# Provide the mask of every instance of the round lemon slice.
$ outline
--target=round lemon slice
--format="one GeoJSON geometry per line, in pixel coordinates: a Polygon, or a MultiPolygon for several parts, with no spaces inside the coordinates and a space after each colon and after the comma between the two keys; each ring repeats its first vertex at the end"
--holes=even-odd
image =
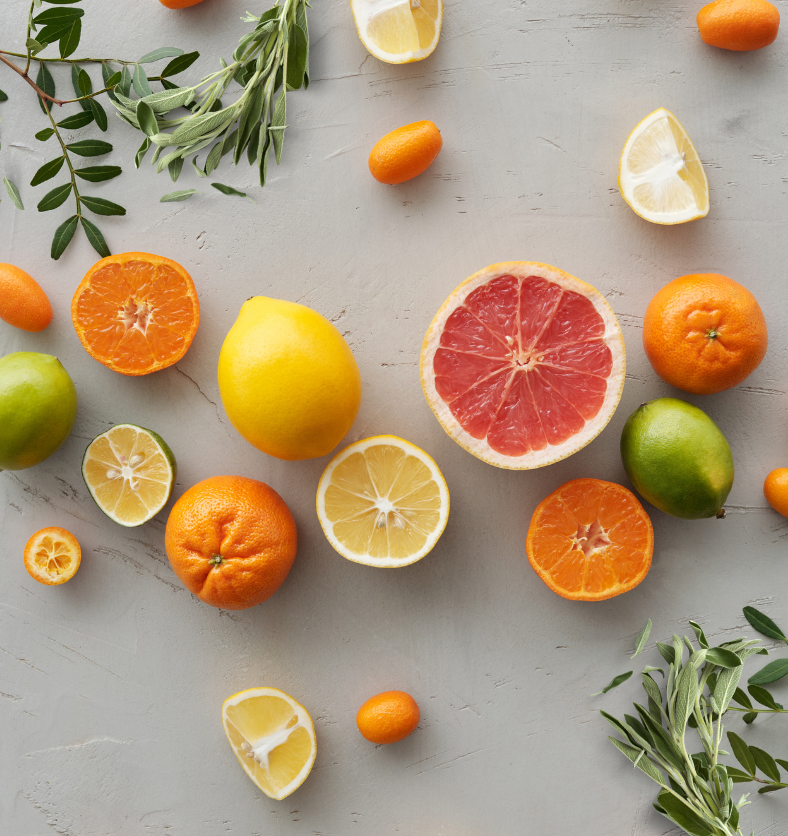
{"type": "Polygon", "coordinates": [[[286,798],[304,782],[314,763],[316,755],[316,739],[313,723],[305,708],[287,694],[275,688],[260,687],[244,690],[230,697],[223,703],[222,716],[224,731],[239,762],[253,782],[269,797],[279,801],[286,798]]]}
{"type": "Polygon", "coordinates": [[[434,51],[439,39],[443,13],[442,0],[351,0],[351,8],[361,41],[371,54],[385,62],[395,64],[408,63],[424,59],[434,51]]]}
{"type": "Polygon", "coordinates": [[[154,432],[131,424],[120,424],[96,437],[88,447],[83,457],[82,474],[91,495],[103,512],[117,523],[129,527],[137,526],[149,520],[163,508],[171,496],[176,474],[176,463],[172,452],[163,439],[154,432]]]}
{"type": "Polygon", "coordinates": [[[675,116],[661,107],[642,120],[631,133],[622,152],[619,168],[619,189],[626,202],[638,215],[651,222],[667,225],[677,224],[705,217],[709,210],[709,191],[707,178],[698,154],[687,133],[675,116]]]}
{"type": "Polygon", "coordinates": [[[317,515],[327,538],[336,551],[349,560],[374,567],[395,568],[411,564],[421,559],[435,546],[447,523],[449,511],[449,493],[444,479],[434,460],[418,447],[396,436],[385,435],[365,439],[347,447],[330,462],[320,479],[317,495],[317,515]]]}

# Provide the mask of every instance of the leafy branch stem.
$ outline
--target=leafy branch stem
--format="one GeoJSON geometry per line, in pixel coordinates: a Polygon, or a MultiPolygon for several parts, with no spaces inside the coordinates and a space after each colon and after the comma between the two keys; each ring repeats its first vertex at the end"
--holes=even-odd
{"type": "MultiPolygon", "coordinates": [[[[138,62],[114,58],[94,58],[90,57],[80,58],[68,58],[42,57],[36,56],[35,60],[39,62],[50,63],[73,64],[96,63],[114,63],[124,65],[134,66],[138,62]]],[[[6,50],[0,50],[0,55],[6,55],[14,57],[23,58],[27,57],[26,53],[17,52],[6,50]]]]}
{"type": "Polygon", "coordinates": [[[62,106],[66,102],[53,98],[46,93],[29,77],[27,69],[23,71],[12,62],[3,56],[5,55],[0,51],[0,60],[8,66],[25,80],[36,92],[39,97],[43,100],[50,101],[58,106],[62,106]]]}
{"type": "Polygon", "coordinates": [[[76,202],[76,215],[81,218],[81,201],[73,166],[68,151],[67,147],[60,134],[57,124],[52,116],[49,108],[45,108],[53,131],[60,145],[66,163],[69,169],[72,188],[76,202]]]}

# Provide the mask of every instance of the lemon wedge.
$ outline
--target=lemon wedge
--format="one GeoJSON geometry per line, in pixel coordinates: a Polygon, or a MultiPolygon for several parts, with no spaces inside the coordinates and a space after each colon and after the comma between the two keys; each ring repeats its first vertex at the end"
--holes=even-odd
{"type": "Polygon", "coordinates": [[[446,526],[449,512],[449,493],[444,479],[434,460],[418,447],[396,436],[386,435],[365,439],[347,447],[330,462],[320,479],[317,496],[318,518],[326,536],[334,549],[349,560],[371,566],[393,568],[409,565],[421,559],[434,547],[446,526]]]}
{"type": "Polygon", "coordinates": [[[313,723],[305,708],[287,694],[275,688],[260,687],[244,690],[230,697],[223,703],[222,716],[224,731],[239,762],[253,782],[269,797],[279,801],[286,798],[302,784],[310,772],[316,758],[316,741],[313,723]]]}
{"type": "Polygon", "coordinates": [[[619,189],[626,202],[638,215],[651,222],[667,225],[677,224],[705,217],[709,210],[709,191],[707,178],[698,154],[687,133],[675,116],[664,108],[660,108],[641,121],[631,133],[622,152],[619,168],[619,189]]]}
{"type": "Polygon", "coordinates": [[[89,491],[101,510],[116,523],[129,527],[140,525],[155,516],[169,500],[173,489],[176,472],[176,463],[172,452],[162,438],[152,431],[130,424],[120,424],[96,437],[88,447],[83,457],[82,474],[89,491]]]}
{"type": "Polygon", "coordinates": [[[434,51],[439,39],[443,13],[442,0],[351,0],[351,8],[360,39],[370,53],[384,62],[395,64],[408,63],[424,59],[434,51]]]}

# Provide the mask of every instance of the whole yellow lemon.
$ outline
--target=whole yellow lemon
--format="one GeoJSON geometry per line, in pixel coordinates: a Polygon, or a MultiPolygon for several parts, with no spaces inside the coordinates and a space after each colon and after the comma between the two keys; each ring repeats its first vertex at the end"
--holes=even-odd
{"type": "Polygon", "coordinates": [[[323,316],[304,305],[257,295],[245,302],[221,349],[218,368],[218,384],[224,408],[234,427],[249,443],[268,454],[284,460],[298,460],[323,456],[329,453],[349,431],[358,413],[362,391],[360,374],[351,350],[338,330],[323,316]]]}

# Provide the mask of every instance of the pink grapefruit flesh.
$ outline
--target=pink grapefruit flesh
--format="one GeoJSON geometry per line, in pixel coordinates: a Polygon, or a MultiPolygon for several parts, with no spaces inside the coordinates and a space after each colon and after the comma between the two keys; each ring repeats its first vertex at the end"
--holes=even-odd
{"type": "Polygon", "coordinates": [[[476,456],[498,466],[522,469],[543,466],[571,455],[594,438],[608,422],[618,404],[624,380],[625,354],[622,333],[612,310],[596,289],[556,268],[533,262],[511,262],[489,266],[459,286],[436,315],[425,338],[421,361],[422,383],[428,401],[447,433],[476,456]]]}

